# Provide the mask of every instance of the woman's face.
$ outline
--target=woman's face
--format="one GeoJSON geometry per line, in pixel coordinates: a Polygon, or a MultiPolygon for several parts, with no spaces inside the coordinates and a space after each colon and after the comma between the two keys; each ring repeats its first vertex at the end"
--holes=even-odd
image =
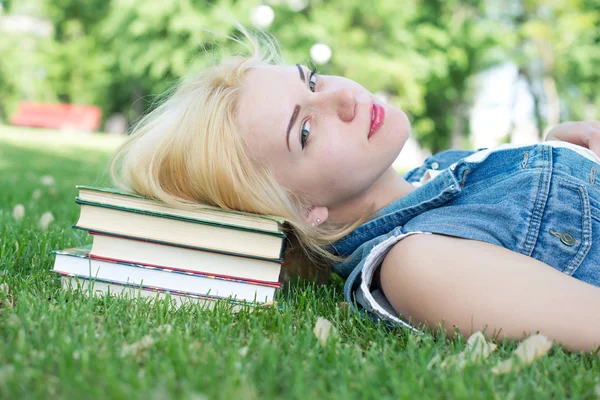
{"type": "Polygon", "coordinates": [[[260,66],[248,71],[242,92],[237,121],[251,156],[266,163],[274,172],[279,183],[296,193],[307,196],[317,206],[332,207],[343,204],[365,194],[391,165],[399,154],[410,134],[410,125],[406,116],[401,110],[378,102],[370,92],[354,81],[336,76],[312,75],[310,70],[303,66],[260,66]]]}

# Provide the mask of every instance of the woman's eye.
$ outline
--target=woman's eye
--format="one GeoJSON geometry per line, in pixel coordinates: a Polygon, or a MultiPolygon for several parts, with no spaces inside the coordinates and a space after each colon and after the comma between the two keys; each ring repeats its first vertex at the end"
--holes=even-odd
{"type": "Polygon", "coordinates": [[[316,73],[312,72],[309,81],[309,86],[310,90],[314,92],[315,91],[316,83],[316,73]]]}
{"type": "Polygon", "coordinates": [[[310,121],[306,121],[302,126],[301,134],[300,137],[300,141],[302,150],[305,148],[307,140],[310,135],[310,121]]]}

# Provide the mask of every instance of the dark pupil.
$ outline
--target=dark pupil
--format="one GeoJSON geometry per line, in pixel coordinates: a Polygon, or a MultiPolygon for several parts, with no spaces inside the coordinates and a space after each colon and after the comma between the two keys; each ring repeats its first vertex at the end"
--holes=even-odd
{"type": "Polygon", "coordinates": [[[310,81],[309,86],[311,89],[314,89],[315,85],[315,82],[314,81],[310,81]]]}

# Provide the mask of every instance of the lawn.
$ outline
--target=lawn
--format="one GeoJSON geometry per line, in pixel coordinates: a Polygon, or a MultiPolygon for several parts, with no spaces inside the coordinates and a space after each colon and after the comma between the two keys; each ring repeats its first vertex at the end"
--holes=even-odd
{"type": "Polygon", "coordinates": [[[106,163],[120,139],[101,135],[83,135],[0,127],[0,221],[1,225],[0,278],[9,294],[0,296],[0,398],[182,398],[186,399],[319,398],[446,398],[521,399],[544,398],[595,398],[600,390],[600,361],[597,356],[569,353],[555,345],[549,353],[521,371],[496,376],[489,371],[498,362],[509,357],[516,344],[507,341],[483,363],[469,364],[463,369],[443,368],[431,360],[437,357],[444,359],[465,349],[465,338],[421,335],[379,325],[348,310],[343,301],[341,279],[335,279],[324,287],[307,284],[288,285],[279,293],[278,306],[230,313],[225,306],[206,311],[198,306],[187,306],[172,312],[165,303],[113,298],[88,298],[79,293],[61,291],[57,277],[48,272],[54,263],[51,250],[83,245],[90,242],[85,233],[71,228],[78,218],[75,184],[108,185],[106,163]],[[312,331],[319,316],[331,321],[336,330],[323,346],[312,331]],[[54,218],[46,231],[39,224],[40,217],[50,211],[54,218]],[[16,221],[12,211],[17,204],[24,205],[24,217],[16,221]]]}

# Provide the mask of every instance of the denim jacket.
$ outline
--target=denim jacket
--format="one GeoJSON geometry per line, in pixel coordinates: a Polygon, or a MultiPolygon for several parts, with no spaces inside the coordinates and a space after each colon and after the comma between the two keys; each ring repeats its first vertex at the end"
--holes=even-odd
{"type": "Polygon", "coordinates": [[[364,279],[367,268],[370,278],[393,244],[407,235],[417,233],[433,233],[488,242],[537,259],[564,273],[600,287],[600,182],[596,181],[596,173],[600,165],[568,148],[552,146],[545,143],[501,149],[449,150],[428,157],[421,166],[406,173],[403,177],[409,182],[418,182],[429,169],[442,171],[434,178],[375,213],[372,218],[333,245],[334,252],[348,259],[333,266],[335,272],[346,279],[344,294],[350,305],[354,300],[353,295],[364,279]]]}

